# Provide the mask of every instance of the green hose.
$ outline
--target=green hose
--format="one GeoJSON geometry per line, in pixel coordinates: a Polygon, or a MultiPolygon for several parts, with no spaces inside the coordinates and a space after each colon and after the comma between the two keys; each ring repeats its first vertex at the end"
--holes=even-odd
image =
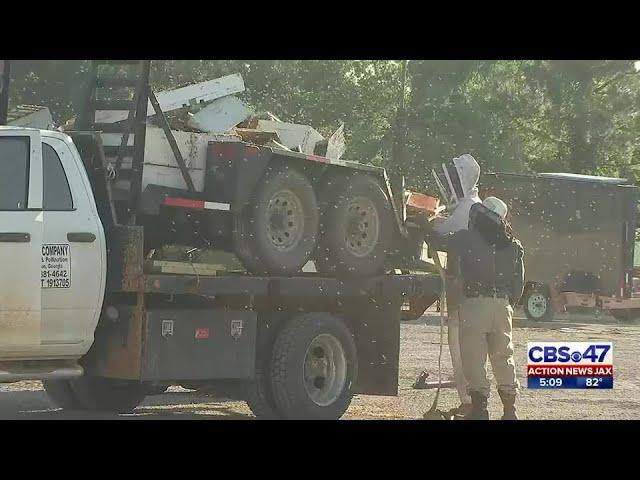
{"type": "Polygon", "coordinates": [[[430,409],[422,416],[426,420],[446,420],[450,417],[438,409],[438,400],[440,397],[440,390],[442,386],[442,347],[444,343],[444,318],[446,287],[446,275],[441,263],[440,262],[440,256],[436,250],[433,260],[442,280],[442,287],[440,291],[440,350],[438,354],[438,387],[430,409]]]}
{"type": "Polygon", "coordinates": [[[437,406],[441,389],[442,381],[441,363],[443,347],[444,318],[446,287],[446,276],[445,271],[441,264],[438,252],[436,250],[434,257],[434,261],[442,280],[442,285],[440,299],[440,338],[439,345],[438,368],[438,385],[433,402],[430,408],[423,416],[424,419],[432,420],[449,419],[450,417],[444,412],[437,409],[437,406]]]}

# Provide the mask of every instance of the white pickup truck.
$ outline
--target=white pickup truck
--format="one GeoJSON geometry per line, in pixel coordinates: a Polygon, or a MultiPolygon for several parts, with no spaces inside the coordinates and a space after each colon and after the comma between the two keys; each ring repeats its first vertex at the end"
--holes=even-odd
{"type": "Polygon", "coordinates": [[[267,276],[220,272],[213,276],[190,270],[185,273],[149,271],[144,256],[144,227],[107,222],[110,200],[104,182],[104,165],[95,159],[101,157],[99,135],[69,136],[59,132],[0,126],[0,382],[39,379],[54,402],[63,408],[129,411],[140,403],[153,385],[183,384],[216,386],[247,401],[256,415],[265,418],[340,418],[355,393],[397,395],[400,309],[404,300],[440,290],[438,276],[380,275],[355,279],[338,279],[319,275],[267,276]],[[96,156],[89,158],[87,144],[95,147],[96,156]]]}
{"type": "Polygon", "coordinates": [[[38,370],[36,365],[25,365],[24,373],[12,362],[26,360],[43,360],[41,378],[79,375],[82,371],[75,362],[89,350],[101,311],[106,278],[106,249],[105,236],[88,179],[79,154],[70,137],[59,132],[17,128],[0,127],[0,360],[0,380],[11,380],[31,375],[27,371],[38,370]],[[49,370],[46,360],[69,359],[69,365],[49,370]]]}

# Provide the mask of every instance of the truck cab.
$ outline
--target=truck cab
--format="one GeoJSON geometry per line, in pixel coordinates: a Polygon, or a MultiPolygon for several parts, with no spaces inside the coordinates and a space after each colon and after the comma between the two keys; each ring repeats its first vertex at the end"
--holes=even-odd
{"type": "Polygon", "coordinates": [[[102,306],[106,277],[106,253],[105,236],[85,169],[76,147],[68,136],[60,132],[0,126],[0,293],[0,380],[6,380],[19,373],[11,364],[26,360],[77,360],[90,349],[102,306]]]}

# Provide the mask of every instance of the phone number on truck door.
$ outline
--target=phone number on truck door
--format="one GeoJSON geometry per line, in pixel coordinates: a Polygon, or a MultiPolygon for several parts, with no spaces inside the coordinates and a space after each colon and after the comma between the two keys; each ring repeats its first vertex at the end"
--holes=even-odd
{"type": "Polygon", "coordinates": [[[70,250],[70,245],[66,244],[46,244],[42,246],[41,259],[41,288],[70,288],[71,267],[70,250]]]}

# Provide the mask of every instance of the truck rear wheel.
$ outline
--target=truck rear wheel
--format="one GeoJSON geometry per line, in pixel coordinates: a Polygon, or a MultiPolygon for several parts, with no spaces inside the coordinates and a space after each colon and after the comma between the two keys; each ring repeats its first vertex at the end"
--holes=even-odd
{"type": "Polygon", "coordinates": [[[80,409],[81,405],[75,396],[71,388],[69,380],[45,380],[42,382],[45,391],[54,404],[59,407],[66,410],[71,410],[80,409]]]}
{"type": "Polygon", "coordinates": [[[357,376],[357,358],[355,344],[350,331],[340,319],[325,313],[311,313],[292,318],[277,336],[273,349],[271,365],[271,379],[273,394],[278,413],[287,419],[339,419],[351,404],[353,384],[357,376]]]}
{"type": "Polygon", "coordinates": [[[245,215],[239,217],[234,230],[234,241],[239,243],[237,247],[239,258],[246,262],[245,266],[255,273],[291,274],[300,271],[309,259],[316,246],[319,214],[314,190],[307,178],[296,169],[281,165],[270,166],[261,182],[245,215]]]}
{"type": "Polygon", "coordinates": [[[542,285],[533,285],[528,287],[524,295],[522,302],[526,317],[531,321],[552,321],[554,316],[552,301],[547,287],[542,285]]]}
{"type": "Polygon", "coordinates": [[[146,396],[145,385],[139,382],[114,380],[102,377],[83,376],[76,379],[69,380],[72,392],[79,402],[81,409],[86,410],[125,413],[130,412],[142,402],[146,396]]]}
{"type": "Polygon", "coordinates": [[[245,399],[250,409],[257,419],[264,420],[280,419],[281,417],[277,411],[273,395],[271,381],[271,362],[273,345],[280,326],[287,317],[277,314],[273,314],[259,313],[259,323],[256,347],[256,358],[254,379],[245,384],[245,399]]]}
{"type": "Polygon", "coordinates": [[[273,420],[281,418],[277,412],[272,392],[270,378],[269,363],[269,359],[265,362],[258,360],[256,367],[254,381],[247,384],[245,394],[245,400],[250,409],[257,419],[262,420],[273,420]]]}
{"type": "Polygon", "coordinates": [[[321,206],[320,237],[316,263],[319,271],[326,274],[344,274],[354,276],[367,276],[383,273],[386,254],[390,247],[393,239],[393,217],[389,199],[376,180],[369,175],[350,175],[343,178],[336,179],[322,192],[320,202],[321,206]]]}

